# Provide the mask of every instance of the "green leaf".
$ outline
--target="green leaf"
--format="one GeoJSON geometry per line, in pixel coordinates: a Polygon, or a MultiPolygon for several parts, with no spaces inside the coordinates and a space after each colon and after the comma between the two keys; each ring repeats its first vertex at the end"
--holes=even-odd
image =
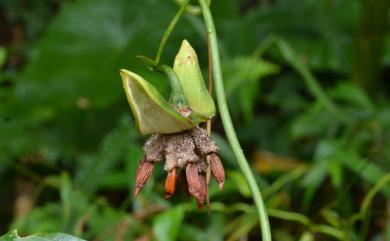
{"type": "Polygon", "coordinates": [[[164,213],[158,215],[155,219],[153,225],[153,230],[156,240],[161,241],[175,241],[178,235],[180,226],[183,220],[184,216],[184,212],[183,207],[179,206],[174,208],[173,208],[164,212],[164,213]]]}
{"type": "Polygon", "coordinates": [[[258,36],[264,36],[271,33],[281,37],[289,42],[297,50],[310,66],[316,70],[328,70],[337,71],[345,73],[349,71],[353,63],[353,58],[350,57],[354,50],[353,43],[355,42],[355,38],[360,17],[360,1],[319,1],[305,0],[299,1],[300,4],[298,8],[295,1],[283,0],[264,5],[259,4],[257,8],[253,8],[247,18],[258,36]],[[257,27],[258,23],[265,23],[261,27],[257,27]],[[344,9],[348,9],[347,13],[344,9]]]}
{"type": "Polygon", "coordinates": [[[71,182],[69,176],[66,172],[63,172],[61,175],[61,185],[60,194],[63,212],[63,219],[65,224],[67,224],[69,221],[70,215],[72,210],[72,204],[71,195],[72,189],[71,182]]]}
{"type": "Polygon", "coordinates": [[[293,139],[297,139],[302,138],[309,136],[319,136],[324,135],[331,129],[338,124],[334,122],[332,116],[325,112],[323,107],[318,103],[313,103],[301,113],[293,118],[291,122],[290,131],[293,139]]]}
{"type": "MultiPolygon", "coordinates": [[[[347,150],[339,150],[337,156],[342,162],[344,166],[354,172],[367,182],[373,184],[379,181],[383,177],[388,173],[384,170],[379,167],[372,162],[361,157],[357,154],[351,151],[347,150]]],[[[389,199],[390,195],[390,186],[386,186],[381,190],[389,199]]]]}
{"type": "MultiPolygon", "coordinates": [[[[162,31],[166,26],[177,7],[174,3],[168,4],[162,1],[150,0],[129,2],[125,0],[79,0],[55,2],[59,11],[53,11],[49,27],[40,32],[45,33],[27,46],[19,47],[28,50],[28,60],[19,73],[12,74],[14,86],[8,91],[1,91],[1,98],[0,148],[4,148],[8,154],[17,156],[21,153],[40,152],[49,163],[61,159],[69,163],[77,160],[76,155],[81,151],[94,151],[107,132],[115,126],[120,114],[128,112],[128,107],[123,99],[120,79],[116,70],[122,67],[129,66],[148,79],[150,75],[157,76],[152,72],[148,71],[140,61],[133,56],[141,53],[148,56],[153,55],[162,31]],[[5,117],[10,117],[11,121],[3,123],[5,117]]],[[[168,90],[166,83],[160,81],[156,83],[160,92],[168,90]]],[[[173,58],[177,50],[167,48],[167,55],[173,58]]],[[[32,5],[50,6],[49,0],[32,5]]],[[[28,11],[27,10],[9,10],[14,13],[28,11]]],[[[185,30],[190,35],[194,32],[185,30]]]]}
{"type": "Polygon", "coordinates": [[[235,171],[231,171],[227,173],[227,175],[235,184],[241,195],[242,195],[247,198],[251,196],[251,192],[248,184],[244,176],[241,172],[235,171]]]}
{"type": "Polygon", "coordinates": [[[374,105],[370,99],[364,91],[360,88],[352,83],[344,81],[339,83],[338,84],[330,93],[332,97],[338,100],[344,101],[353,105],[354,105],[360,109],[358,110],[364,109],[368,110],[372,110],[374,109],[374,105]]]}
{"type": "Polygon", "coordinates": [[[250,83],[258,80],[266,76],[273,75],[279,73],[280,67],[275,64],[256,57],[250,56],[241,56],[232,59],[223,64],[223,70],[224,74],[226,77],[226,94],[228,97],[241,87],[247,86],[250,83]]]}
{"type": "Polygon", "coordinates": [[[255,214],[253,213],[243,214],[243,220],[236,226],[234,230],[229,236],[227,240],[231,241],[232,240],[239,240],[239,238],[249,234],[248,233],[254,228],[254,227],[257,223],[257,218],[255,214]]]}
{"type": "Polygon", "coordinates": [[[195,125],[179,113],[168,103],[155,87],[140,76],[127,70],[122,69],[120,72],[129,104],[135,117],[138,128],[142,134],[161,133],[174,133],[183,131],[191,128],[195,125]]]}
{"type": "Polygon", "coordinates": [[[0,237],[0,241],[83,241],[83,239],[80,239],[71,235],[62,233],[57,233],[37,234],[25,237],[19,237],[17,233],[17,230],[12,230],[5,234],[4,236],[0,237]]]}
{"type": "Polygon", "coordinates": [[[313,241],[314,239],[314,235],[312,233],[308,232],[304,232],[300,238],[299,241],[313,241]]]}
{"type": "Polygon", "coordinates": [[[316,163],[310,171],[308,171],[303,181],[303,185],[305,188],[305,192],[302,201],[304,207],[308,207],[314,196],[314,195],[320,186],[323,182],[326,176],[326,163],[324,162],[318,162],[320,163],[316,163]]]}
{"type": "Polygon", "coordinates": [[[0,47],[0,67],[4,64],[6,57],[6,52],[4,48],[2,47],[0,47]]]}
{"type": "MultiPolygon", "coordinates": [[[[133,128],[134,124],[129,115],[123,115],[115,126],[111,131],[107,132],[105,137],[101,140],[98,153],[90,154],[80,156],[75,177],[75,185],[85,194],[89,195],[95,190],[99,188],[102,178],[111,172],[117,164],[119,160],[128,155],[130,148],[142,148],[133,140],[139,136],[135,128],[133,128]]],[[[133,163],[137,163],[138,162],[133,159],[133,163]]],[[[138,158],[134,159],[138,161],[138,158]]],[[[135,171],[131,174],[135,173],[135,171]]]]}
{"type": "Polygon", "coordinates": [[[342,164],[339,160],[335,159],[330,159],[328,162],[327,168],[333,185],[334,186],[338,188],[342,186],[343,171],[342,164]]]}
{"type": "MultiPolygon", "coordinates": [[[[56,202],[50,202],[42,206],[32,209],[30,213],[24,217],[19,219],[14,220],[11,226],[13,229],[17,229],[24,233],[35,233],[38,229],[40,232],[49,233],[56,232],[63,228],[63,213],[62,208],[60,204],[56,202]]],[[[81,201],[77,200],[79,202],[81,201]]]]}
{"type": "Polygon", "coordinates": [[[225,91],[233,113],[237,115],[243,113],[246,120],[249,120],[253,118],[253,111],[256,103],[256,99],[259,97],[261,90],[261,81],[263,77],[275,74],[279,72],[279,66],[270,62],[258,58],[253,56],[240,56],[227,61],[228,62],[223,63],[223,73],[225,77],[225,91]]]}

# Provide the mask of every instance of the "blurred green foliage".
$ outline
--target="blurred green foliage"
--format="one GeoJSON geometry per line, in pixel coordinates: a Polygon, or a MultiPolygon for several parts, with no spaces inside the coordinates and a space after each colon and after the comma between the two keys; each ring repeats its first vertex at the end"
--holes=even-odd
{"type": "MultiPolygon", "coordinates": [[[[89,240],[217,240],[259,240],[258,224],[247,186],[224,137],[219,118],[215,118],[213,136],[220,148],[227,174],[225,189],[221,193],[214,182],[211,187],[211,211],[199,210],[180,188],[171,200],[162,198],[164,174],[162,166],[157,167],[151,181],[137,198],[132,197],[135,170],[143,154],[142,144],[145,139],[135,128],[118,73],[119,68],[128,68],[151,80],[168,97],[169,85],[163,76],[149,71],[134,57],[140,54],[153,57],[163,32],[178,8],[174,1],[76,0],[69,1],[53,0],[39,1],[5,0],[0,2],[0,125],[0,181],[2,185],[0,200],[0,233],[15,228],[22,236],[41,232],[64,232],[89,240]]],[[[226,91],[237,131],[255,172],[269,212],[274,240],[383,240],[390,235],[389,207],[390,189],[388,183],[390,164],[390,105],[389,97],[390,31],[374,32],[384,39],[382,45],[374,45],[380,53],[374,67],[381,70],[376,79],[362,80],[379,82],[374,91],[365,89],[366,84],[353,81],[354,72],[366,66],[360,66],[355,56],[363,56],[357,42],[372,41],[361,33],[361,24],[369,24],[362,0],[302,0],[298,1],[284,0],[254,1],[214,0],[211,6],[220,40],[226,91]]],[[[200,17],[187,14],[182,18],[168,42],[161,63],[171,64],[182,39],[187,38],[198,52],[200,61],[207,74],[207,48],[204,25],[200,17]]]]}

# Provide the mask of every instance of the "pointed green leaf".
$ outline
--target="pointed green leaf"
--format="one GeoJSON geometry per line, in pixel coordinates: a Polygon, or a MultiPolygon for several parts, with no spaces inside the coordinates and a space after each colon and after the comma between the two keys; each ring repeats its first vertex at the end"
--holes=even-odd
{"type": "Polygon", "coordinates": [[[5,49],[0,46],[0,67],[4,64],[6,57],[6,53],[5,49]]]}
{"type": "Polygon", "coordinates": [[[194,113],[194,118],[195,116],[197,120],[202,119],[204,122],[214,116],[215,112],[215,106],[213,100],[206,87],[199,65],[197,56],[195,50],[191,46],[187,40],[183,40],[182,44],[178,53],[175,59],[173,68],[176,73],[178,77],[185,96],[188,103],[194,113]]]}
{"type": "Polygon", "coordinates": [[[140,76],[127,70],[121,69],[120,72],[127,97],[129,103],[136,120],[138,128],[142,134],[161,133],[175,133],[190,129],[195,125],[192,122],[181,115],[169,104],[153,85],[148,82],[140,76]]]}
{"type": "Polygon", "coordinates": [[[159,241],[173,241],[177,240],[178,234],[179,236],[180,227],[183,221],[184,215],[184,210],[182,206],[179,206],[172,208],[160,214],[154,219],[153,226],[153,231],[155,235],[156,240],[159,241]]]}

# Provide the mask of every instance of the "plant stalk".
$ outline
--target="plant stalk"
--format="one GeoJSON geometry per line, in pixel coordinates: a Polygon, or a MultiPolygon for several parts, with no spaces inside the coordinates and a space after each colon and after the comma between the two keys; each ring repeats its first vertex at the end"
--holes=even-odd
{"type": "Polygon", "coordinates": [[[262,238],[263,241],[271,241],[271,233],[268,218],[263,200],[262,199],[260,191],[249,165],[243,153],[234,128],[232,122],[228,108],[224,90],[223,81],[218,46],[217,37],[213,20],[210,10],[205,0],[199,0],[199,2],[207,29],[208,39],[210,44],[211,56],[213,67],[214,82],[219,111],[227,138],[236,157],[238,163],[248,183],[257,209],[259,220],[261,228],[262,238]]]}
{"type": "Polygon", "coordinates": [[[186,9],[188,5],[190,0],[185,0],[185,2],[181,4],[179,11],[176,14],[169,24],[160,42],[156,56],[155,61],[156,65],[159,65],[160,60],[165,46],[168,39],[171,33],[175,27],[181,16],[182,16],[186,9]]]}

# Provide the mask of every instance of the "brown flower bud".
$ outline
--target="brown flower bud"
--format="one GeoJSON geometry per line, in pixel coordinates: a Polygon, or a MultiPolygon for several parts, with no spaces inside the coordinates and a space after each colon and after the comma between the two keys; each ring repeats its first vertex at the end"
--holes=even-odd
{"type": "Polygon", "coordinates": [[[206,200],[207,198],[208,191],[208,187],[206,177],[205,175],[200,174],[199,177],[200,184],[200,188],[198,196],[196,198],[198,207],[201,208],[206,200]]]}
{"type": "Polygon", "coordinates": [[[176,171],[176,169],[175,168],[168,172],[168,174],[165,183],[165,197],[168,198],[169,198],[174,194],[175,190],[177,176],[176,171]]]}
{"type": "Polygon", "coordinates": [[[193,195],[196,199],[199,207],[201,207],[205,201],[207,196],[207,183],[205,175],[200,174],[198,168],[197,164],[192,163],[188,163],[186,169],[186,174],[188,186],[188,189],[191,195],[193,195]]]}
{"type": "Polygon", "coordinates": [[[210,167],[211,171],[213,175],[217,181],[219,185],[219,189],[221,190],[223,189],[225,176],[224,169],[221,161],[219,157],[214,152],[207,157],[209,159],[210,167]]]}
{"type": "Polygon", "coordinates": [[[140,163],[136,172],[136,185],[134,195],[135,196],[137,195],[146,183],[148,179],[151,175],[154,167],[153,163],[145,160],[144,158],[140,163]]]}

